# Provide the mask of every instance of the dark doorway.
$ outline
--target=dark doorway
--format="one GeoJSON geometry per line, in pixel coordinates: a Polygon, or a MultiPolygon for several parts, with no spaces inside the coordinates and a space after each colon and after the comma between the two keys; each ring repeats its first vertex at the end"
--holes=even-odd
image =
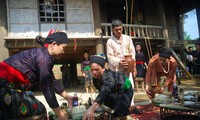
{"type": "Polygon", "coordinates": [[[122,20],[123,23],[127,22],[126,21],[126,13],[125,6],[125,2],[123,1],[113,0],[115,1],[110,0],[108,1],[103,1],[105,2],[105,6],[107,17],[107,22],[110,23],[112,23],[110,22],[114,19],[118,19],[122,20]]]}

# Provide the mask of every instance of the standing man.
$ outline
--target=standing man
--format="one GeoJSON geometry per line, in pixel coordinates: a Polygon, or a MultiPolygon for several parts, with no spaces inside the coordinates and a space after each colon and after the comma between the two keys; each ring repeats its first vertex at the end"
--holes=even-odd
{"type": "MultiPolygon", "coordinates": [[[[136,76],[136,68],[133,68],[134,70],[133,74],[129,72],[128,72],[127,68],[128,64],[125,60],[124,56],[127,55],[132,55],[132,57],[135,61],[135,48],[133,44],[132,40],[129,36],[122,34],[123,30],[123,28],[121,20],[116,19],[112,21],[112,31],[113,35],[108,40],[106,46],[108,61],[108,66],[111,71],[114,71],[125,74],[130,80],[133,88],[134,88],[133,75],[136,76]]],[[[137,111],[134,113],[140,113],[140,112],[135,106],[134,110],[137,111]]],[[[134,96],[131,103],[131,105],[134,105],[134,96]]]]}

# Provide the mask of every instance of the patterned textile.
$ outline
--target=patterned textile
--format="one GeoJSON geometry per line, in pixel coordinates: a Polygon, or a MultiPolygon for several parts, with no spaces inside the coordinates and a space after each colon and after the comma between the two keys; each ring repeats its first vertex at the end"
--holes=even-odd
{"type": "Polygon", "coordinates": [[[3,86],[0,85],[1,89],[0,87],[0,117],[4,120],[12,119],[16,119],[18,120],[24,118],[35,120],[33,119],[39,119],[41,120],[42,118],[45,119],[46,117],[46,111],[45,107],[41,102],[36,99],[31,91],[24,91],[17,89],[12,89],[16,87],[11,84],[6,84],[3,86]]]}
{"type": "Polygon", "coordinates": [[[132,114],[130,115],[133,119],[138,120],[160,120],[160,108],[155,106],[152,104],[148,104],[146,105],[141,105],[136,107],[145,111],[143,112],[145,113],[139,114],[132,114]]]}

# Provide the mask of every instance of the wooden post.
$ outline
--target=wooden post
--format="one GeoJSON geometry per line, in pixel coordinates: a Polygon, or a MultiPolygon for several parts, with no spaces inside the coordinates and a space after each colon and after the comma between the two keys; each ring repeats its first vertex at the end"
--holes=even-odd
{"type": "Polygon", "coordinates": [[[100,36],[102,32],[101,27],[101,23],[100,19],[101,21],[100,14],[99,0],[92,0],[92,4],[93,16],[93,21],[95,34],[96,36],[100,36]]]}
{"type": "Polygon", "coordinates": [[[168,47],[170,46],[169,42],[169,38],[167,26],[166,21],[165,10],[164,9],[163,0],[157,0],[157,5],[159,14],[160,20],[162,26],[163,32],[164,37],[166,38],[165,46],[168,47]]]}
{"type": "Polygon", "coordinates": [[[197,20],[198,26],[199,36],[200,38],[200,1],[196,0],[196,10],[197,20]]]}

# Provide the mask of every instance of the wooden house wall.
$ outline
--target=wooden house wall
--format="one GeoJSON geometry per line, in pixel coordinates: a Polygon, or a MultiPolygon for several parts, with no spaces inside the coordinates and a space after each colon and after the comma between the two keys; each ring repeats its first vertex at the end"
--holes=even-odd
{"type": "Polygon", "coordinates": [[[42,36],[46,36],[47,35],[49,30],[52,29],[57,29],[65,31],[70,35],[81,35],[79,36],[90,35],[90,36],[94,35],[92,6],[91,0],[65,0],[65,14],[66,18],[65,19],[66,23],[40,23],[39,19],[38,10],[39,12],[38,5],[38,0],[9,0],[7,1],[8,21],[8,26],[9,32],[8,37],[26,37],[30,38],[34,37],[38,35],[40,30],[42,36]]]}

